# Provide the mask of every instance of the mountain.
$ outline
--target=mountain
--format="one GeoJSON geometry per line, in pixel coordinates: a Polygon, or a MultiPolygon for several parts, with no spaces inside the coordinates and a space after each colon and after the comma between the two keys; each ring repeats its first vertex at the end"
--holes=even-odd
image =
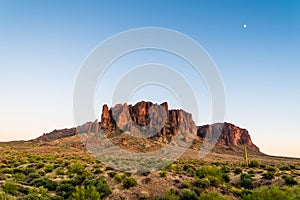
{"type": "Polygon", "coordinates": [[[258,152],[259,148],[255,145],[253,143],[249,134],[247,130],[226,122],[224,123],[218,123],[210,125],[199,126],[197,131],[197,135],[201,138],[206,138],[210,139],[213,138],[218,138],[217,144],[221,145],[230,146],[241,146],[245,145],[249,148],[253,150],[258,152]]]}
{"type": "Polygon", "coordinates": [[[102,109],[101,122],[96,121],[92,122],[88,122],[76,128],[58,130],[45,134],[34,140],[35,141],[41,141],[45,142],[67,137],[73,136],[77,134],[92,133],[98,133],[100,130],[107,134],[105,135],[116,143],[130,147],[143,142],[156,142],[156,144],[164,145],[171,142],[175,136],[179,136],[184,142],[198,141],[203,142],[204,140],[211,141],[216,140],[218,146],[225,147],[238,147],[241,149],[245,145],[254,152],[259,152],[259,148],[252,142],[249,132],[245,129],[239,127],[229,123],[218,123],[210,125],[196,126],[191,114],[181,109],[168,109],[168,104],[165,102],[161,104],[156,104],[149,102],[141,101],[134,105],[118,104],[111,108],[110,108],[105,104],[102,109]]]}

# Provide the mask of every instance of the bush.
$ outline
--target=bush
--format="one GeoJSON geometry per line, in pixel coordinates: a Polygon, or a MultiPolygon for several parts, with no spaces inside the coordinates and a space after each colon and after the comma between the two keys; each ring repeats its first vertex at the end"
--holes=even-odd
{"type": "Polygon", "coordinates": [[[16,199],[12,196],[4,192],[0,191],[0,200],[14,200],[16,199]]]}
{"type": "Polygon", "coordinates": [[[50,199],[50,196],[46,189],[42,187],[38,188],[40,189],[34,188],[33,188],[29,190],[29,194],[23,198],[25,199],[23,200],[46,200],[50,199]]]}
{"type": "Polygon", "coordinates": [[[160,171],[159,174],[160,177],[167,177],[167,172],[165,171],[160,171]]]}
{"type": "Polygon", "coordinates": [[[114,178],[114,176],[118,173],[114,171],[110,171],[109,173],[108,171],[108,175],[110,178],[114,178]]]}
{"type": "Polygon", "coordinates": [[[294,178],[290,176],[284,176],[286,175],[282,176],[282,177],[285,181],[285,185],[291,186],[295,185],[299,184],[298,183],[294,178]]]}
{"type": "Polygon", "coordinates": [[[249,164],[249,167],[256,168],[258,168],[260,165],[258,161],[256,160],[251,160],[249,164]]]}
{"type": "Polygon", "coordinates": [[[242,173],[242,169],[240,168],[235,168],[234,173],[236,175],[241,174],[242,173]]]}
{"type": "Polygon", "coordinates": [[[3,189],[6,194],[14,194],[12,195],[16,194],[18,187],[18,186],[15,182],[5,181],[4,186],[4,188],[3,189]]]}
{"type": "Polygon", "coordinates": [[[44,163],[40,162],[38,163],[36,164],[38,165],[36,165],[38,169],[42,168],[46,165],[44,163]]]}
{"type": "Polygon", "coordinates": [[[72,192],[72,197],[69,199],[76,200],[100,200],[100,195],[94,186],[92,185],[93,186],[88,186],[86,189],[84,186],[78,187],[77,185],[76,190],[73,194],[72,192]]]}
{"type": "Polygon", "coordinates": [[[83,185],[87,187],[88,186],[92,185],[95,186],[96,189],[100,195],[101,198],[106,196],[110,194],[111,194],[111,190],[110,187],[103,176],[100,176],[99,178],[92,180],[85,180],[83,183],[83,185]]]}
{"type": "Polygon", "coordinates": [[[266,172],[268,173],[264,173],[262,176],[264,179],[271,180],[275,177],[273,172],[266,172]]]}
{"type": "Polygon", "coordinates": [[[137,185],[137,181],[132,177],[130,177],[125,179],[124,179],[123,183],[123,187],[127,189],[128,189],[137,185]]]}
{"type": "Polygon", "coordinates": [[[300,198],[300,187],[290,188],[285,187],[287,188],[280,189],[279,187],[275,186],[271,186],[269,189],[265,187],[261,187],[260,189],[256,190],[251,193],[245,194],[242,195],[241,200],[279,200],[283,199],[288,200],[295,200],[300,198]]]}
{"type": "Polygon", "coordinates": [[[54,170],[54,166],[51,164],[47,164],[44,169],[44,170],[46,173],[50,173],[54,170]]]}
{"type": "Polygon", "coordinates": [[[71,167],[68,172],[72,174],[73,173],[79,175],[83,175],[84,171],[85,173],[85,168],[83,164],[79,162],[74,163],[71,167]]]}
{"type": "Polygon", "coordinates": [[[69,183],[61,183],[61,185],[60,183],[56,189],[56,194],[64,198],[65,199],[66,199],[75,191],[75,187],[69,183]]]}
{"type": "Polygon", "coordinates": [[[114,180],[116,183],[120,183],[127,177],[123,174],[117,174],[114,176],[114,180]]]}
{"type": "Polygon", "coordinates": [[[25,175],[22,173],[15,173],[17,174],[13,174],[12,177],[17,181],[24,181],[25,179],[25,175]]]}
{"type": "Polygon", "coordinates": [[[4,168],[0,171],[4,174],[12,174],[13,172],[14,171],[10,168],[4,168]]]}
{"type": "Polygon", "coordinates": [[[182,187],[185,188],[190,188],[190,182],[186,180],[182,182],[182,187]]]}
{"type": "Polygon", "coordinates": [[[222,196],[223,195],[218,192],[209,192],[211,193],[206,193],[201,195],[200,197],[202,197],[199,199],[204,200],[229,200],[229,199],[222,196]]]}
{"type": "Polygon", "coordinates": [[[230,178],[228,174],[223,174],[223,176],[222,176],[224,181],[226,182],[224,183],[229,183],[230,182],[230,178]]]}
{"type": "Polygon", "coordinates": [[[176,190],[172,189],[167,189],[165,192],[165,197],[162,199],[169,200],[178,200],[179,199],[178,192],[176,190]]]}
{"type": "Polygon", "coordinates": [[[276,172],[276,168],[272,167],[268,167],[267,170],[268,172],[272,172],[275,173],[276,172]]]}
{"type": "Polygon", "coordinates": [[[33,179],[30,183],[31,186],[39,187],[43,186],[45,188],[49,189],[51,191],[55,191],[58,185],[57,182],[56,182],[52,180],[47,177],[43,177],[45,178],[39,178],[33,179]]]}
{"type": "Polygon", "coordinates": [[[56,175],[64,175],[64,169],[60,167],[55,170],[56,175]]]}
{"type": "Polygon", "coordinates": [[[253,189],[254,185],[253,184],[252,178],[247,174],[241,174],[241,180],[240,184],[242,188],[243,187],[247,189],[253,189]]]}
{"type": "Polygon", "coordinates": [[[45,176],[46,172],[42,170],[37,172],[39,173],[38,174],[41,176],[45,176]]]}
{"type": "Polygon", "coordinates": [[[220,169],[224,172],[222,173],[229,173],[230,172],[230,168],[226,166],[224,166],[220,169]]]}
{"type": "Polygon", "coordinates": [[[199,200],[199,198],[195,192],[188,189],[183,189],[181,192],[180,196],[179,197],[180,200],[199,200]]]}
{"type": "Polygon", "coordinates": [[[34,173],[30,173],[28,176],[28,182],[31,182],[33,179],[40,178],[40,174],[39,174],[35,172],[34,173]]]}
{"type": "Polygon", "coordinates": [[[289,166],[282,166],[278,168],[281,169],[279,170],[286,171],[291,170],[291,167],[289,166]]]}
{"type": "Polygon", "coordinates": [[[196,176],[201,179],[202,178],[208,178],[212,186],[217,186],[222,183],[224,182],[223,172],[219,168],[210,166],[205,166],[201,168],[198,168],[196,171],[196,176]]]}
{"type": "Polygon", "coordinates": [[[210,182],[208,178],[204,178],[200,179],[197,179],[194,184],[195,187],[204,188],[202,189],[209,187],[210,186],[210,182]]]}

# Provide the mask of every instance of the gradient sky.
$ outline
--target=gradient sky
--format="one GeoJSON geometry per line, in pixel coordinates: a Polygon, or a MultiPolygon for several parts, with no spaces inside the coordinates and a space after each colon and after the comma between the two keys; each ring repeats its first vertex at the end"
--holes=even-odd
{"type": "MultiPolygon", "coordinates": [[[[84,60],[98,44],[110,36],[129,29],[143,27],[161,27],[173,29],[188,35],[204,47],[216,64],[221,74],[226,92],[226,120],[249,130],[253,141],[263,152],[275,155],[300,156],[300,108],[299,104],[300,100],[300,1],[262,1],[258,0],[244,1],[216,1],[210,0],[200,1],[150,0],[105,1],[39,0],[18,1],[14,0],[0,0],[0,89],[1,93],[0,106],[0,141],[31,139],[51,130],[74,126],[73,111],[73,91],[77,75],[84,60]],[[246,24],[247,28],[242,27],[246,24]]],[[[201,103],[201,118],[197,123],[201,125],[209,122],[211,105],[208,93],[202,80],[196,80],[191,71],[185,70],[184,63],[175,58],[149,51],[141,54],[137,53],[120,60],[110,71],[116,76],[129,66],[155,61],[169,64],[186,74],[196,90],[201,103]]],[[[147,93],[154,88],[144,88],[144,91],[140,91],[133,95],[131,101],[135,102],[142,98],[155,101],[170,100],[173,107],[177,106],[175,101],[162,90],[157,93],[161,94],[157,99],[147,93]]],[[[108,99],[103,99],[103,92],[95,91],[95,111],[99,116],[101,105],[108,99]]]]}

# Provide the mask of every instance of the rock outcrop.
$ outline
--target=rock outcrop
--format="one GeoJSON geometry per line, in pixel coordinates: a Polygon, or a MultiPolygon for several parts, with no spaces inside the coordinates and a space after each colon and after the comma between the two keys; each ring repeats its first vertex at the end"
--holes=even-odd
{"type": "Polygon", "coordinates": [[[217,139],[219,145],[223,145],[230,146],[234,145],[237,146],[245,145],[255,151],[259,151],[259,148],[255,145],[254,145],[248,132],[246,129],[240,128],[232,124],[228,123],[224,122],[226,123],[218,123],[210,125],[199,126],[197,131],[197,135],[201,138],[205,138],[209,140],[217,139]]]}
{"type": "Polygon", "coordinates": [[[196,135],[197,131],[197,128],[194,122],[190,113],[188,113],[181,109],[168,110],[168,104],[165,102],[159,105],[149,102],[141,101],[134,105],[118,104],[114,107],[108,110],[107,104],[103,106],[101,118],[101,129],[105,130],[108,134],[116,130],[128,131],[135,135],[140,137],[144,136],[148,138],[149,137],[155,137],[162,138],[164,142],[171,140],[174,135],[181,134],[185,135],[192,134],[196,135]]]}

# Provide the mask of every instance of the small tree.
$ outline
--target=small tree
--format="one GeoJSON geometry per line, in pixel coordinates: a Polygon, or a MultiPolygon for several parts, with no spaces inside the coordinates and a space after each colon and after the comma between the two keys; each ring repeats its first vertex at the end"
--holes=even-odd
{"type": "Polygon", "coordinates": [[[71,198],[69,199],[76,200],[100,200],[100,194],[99,194],[94,186],[88,186],[86,189],[83,185],[80,187],[76,186],[76,191],[73,193],[71,198]]]}

